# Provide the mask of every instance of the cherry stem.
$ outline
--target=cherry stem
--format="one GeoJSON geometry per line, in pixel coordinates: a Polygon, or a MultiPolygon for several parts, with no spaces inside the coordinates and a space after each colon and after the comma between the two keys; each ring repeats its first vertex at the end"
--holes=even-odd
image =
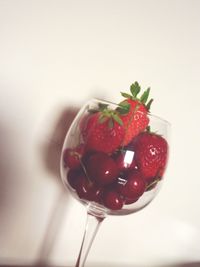
{"type": "Polygon", "coordinates": [[[93,183],[92,182],[89,177],[84,164],[81,159],[80,162],[80,163],[83,169],[87,179],[90,186],[92,186],[93,183]]]}
{"type": "Polygon", "coordinates": [[[102,210],[95,208],[97,207],[90,206],[88,207],[87,214],[87,218],[86,222],[85,229],[80,250],[79,254],[75,267],[84,267],[85,262],[89,252],[92,244],[101,224],[105,217],[105,212],[102,210]]]}

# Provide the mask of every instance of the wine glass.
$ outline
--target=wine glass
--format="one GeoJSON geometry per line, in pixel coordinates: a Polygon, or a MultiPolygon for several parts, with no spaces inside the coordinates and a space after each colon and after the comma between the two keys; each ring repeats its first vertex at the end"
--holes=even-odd
{"type": "Polygon", "coordinates": [[[165,120],[146,112],[143,112],[136,108],[127,121],[126,106],[119,104],[115,104],[107,101],[96,99],[92,99],[81,108],[73,122],[67,134],[63,145],[60,164],[62,180],[64,184],[74,197],[86,207],[87,213],[86,225],[81,247],[75,267],[83,267],[95,236],[103,220],[110,215],[128,215],[140,210],[149,204],[158,192],[162,183],[167,164],[169,147],[168,142],[168,135],[170,124],[165,120]]]}

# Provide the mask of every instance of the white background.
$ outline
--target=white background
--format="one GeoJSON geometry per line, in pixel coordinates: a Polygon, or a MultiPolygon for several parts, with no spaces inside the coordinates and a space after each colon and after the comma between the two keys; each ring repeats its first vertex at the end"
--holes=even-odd
{"type": "Polygon", "coordinates": [[[142,211],[126,217],[111,217],[106,220],[100,229],[88,259],[88,266],[93,263],[106,266],[124,266],[128,264],[139,267],[150,266],[176,266],[180,263],[198,262],[200,267],[200,182],[199,165],[200,138],[199,124],[200,108],[199,104],[200,88],[200,1],[196,0],[72,0],[34,0],[0,0],[0,178],[0,257],[2,262],[20,260],[27,262],[34,262],[46,257],[51,263],[62,264],[73,264],[78,251],[85,220],[85,209],[65,192],[59,178],[58,161],[63,135],[73,115],[73,108],[78,108],[91,97],[101,97],[115,102],[120,99],[120,91],[128,90],[130,84],[136,80],[145,88],[150,86],[153,99],[152,112],[170,121],[172,125],[170,162],[163,188],[152,204],[142,211]],[[50,232],[45,239],[47,228],[50,232]],[[53,214],[55,206],[57,212],[53,214]]]}

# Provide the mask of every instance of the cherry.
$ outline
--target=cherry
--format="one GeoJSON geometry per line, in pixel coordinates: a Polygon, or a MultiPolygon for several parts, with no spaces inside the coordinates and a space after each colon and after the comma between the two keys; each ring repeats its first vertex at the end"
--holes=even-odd
{"type": "Polygon", "coordinates": [[[101,198],[102,192],[103,189],[99,186],[91,182],[85,174],[81,174],[77,179],[78,179],[76,185],[76,191],[79,197],[79,198],[84,199],[91,201],[100,202],[101,198]]]}
{"type": "Polygon", "coordinates": [[[135,170],[130,172],[125,183],[118,184],[118,189],[121,195],[129,199],[136,199],[140,197],[144,192],[146,188],[146,183],[139,171],[135,170]]]}
{"type": "Polygon", "coordinates": [[[126,205],[134,203],[140,198],[131,198],[133,199],[129,198],[125,198],[124,203],[124,204],[128,204],[126,205]]]}
{"type": "Polygon", "coordinates": [[[120,196],[119,193],[113,190],[108,190],[110,191],[105,192],[103,200],[105,206],[110,209],[113,210],[118,210],[122,209],[123,205],[123,200],[120,196]]]}
{"type": "Polygon", "coordinates": [[[76,189],[77,185],[78,179],[79,176],[84,174],[82,170],[80,169],[70,169],[67,174],[67,179],[70,186],[74,189],[76,189]]]}
{"type": "Polygon", "coordinates": [[[79,145],[78,147],[74,148],[66,148],[63,155],[64,166],[69,168],[72,169],[78,168],[80,165],[80,161],[83,154],[84,149],[83,146],[84,145],[79,145]]]}
{"type": "Polygon", "coordinates": [[[87,159],[86,164],[86,170],[88,174],[89,177],[94,181],[101,185],[104,185],[112,183],[117,177],[118,175],[118,168],[114,160],[106,154],[102,152],[98,152],[98,153],[93,154],[87,159]]]}
{"type": "Polygon", "coordinates": [[[134,169],[136,168],[136,164],[134,158],[134,151],[128,150],[127,151],[123,151],[118,154],[115,159],[115,161],[120,171],[124,171],[134,169]]]}

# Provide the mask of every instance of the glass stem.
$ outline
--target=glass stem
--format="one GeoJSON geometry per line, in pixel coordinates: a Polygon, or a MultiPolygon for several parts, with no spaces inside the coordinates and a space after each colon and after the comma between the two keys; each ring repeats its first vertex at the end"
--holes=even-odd
{"type": "Polygon", "coordinates": [[[85,229],[83,238],[79,254],[75,267],[84,267],[84,264],[86,260],[88,254],[90,250],[92,244],[100,226],[105,217],[103,214],[99,215],[92,212],[91,212],[89,208],[87,212],[87,217],[85,229]]]}

